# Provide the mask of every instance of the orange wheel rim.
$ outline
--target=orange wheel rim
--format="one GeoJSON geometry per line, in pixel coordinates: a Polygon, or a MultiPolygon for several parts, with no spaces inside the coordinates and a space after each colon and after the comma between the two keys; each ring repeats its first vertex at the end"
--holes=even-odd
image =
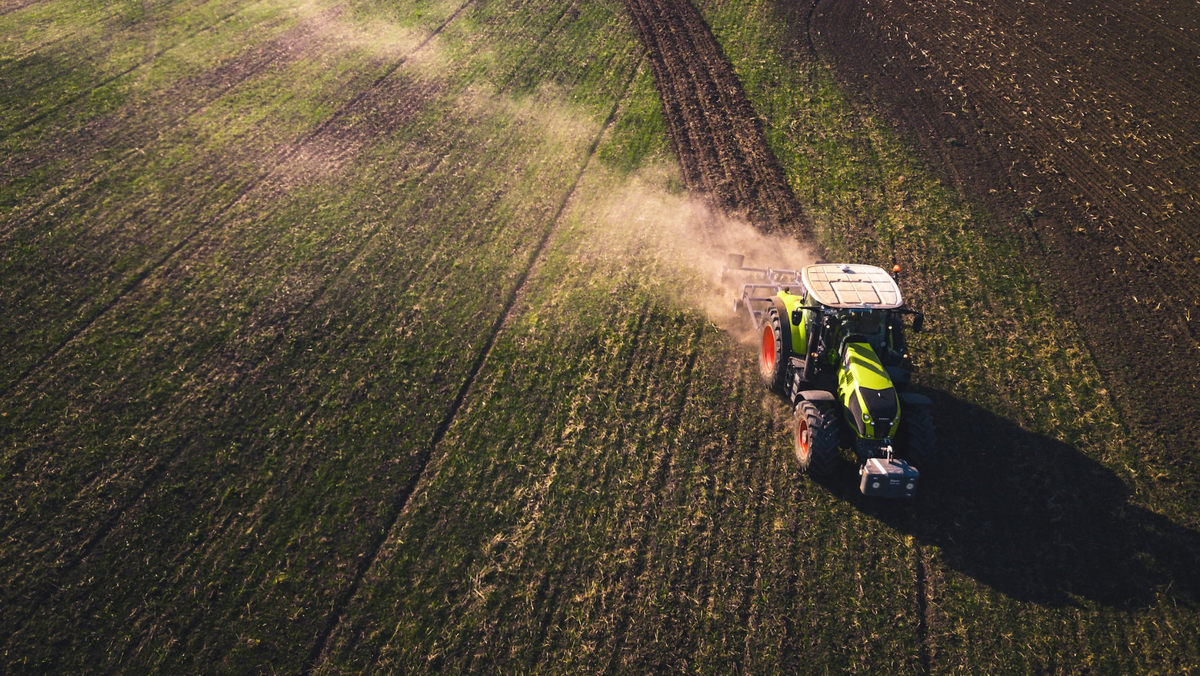
{"type": "Polygon", "coordinates": [[[809,427],[806,419],[802,419],[799,424],[797,430],[797,446],[801,459],[805,459],[809,456],[810,450],[810,442],[809,427]]]}
{"type": "Polygon", "coordinates": [[[764,328],[762,340],[762,354],[764,369],[764,373],[770,374],[774,372],[776,363],[776,346],[772,328],[769,323],[764,328]]]}

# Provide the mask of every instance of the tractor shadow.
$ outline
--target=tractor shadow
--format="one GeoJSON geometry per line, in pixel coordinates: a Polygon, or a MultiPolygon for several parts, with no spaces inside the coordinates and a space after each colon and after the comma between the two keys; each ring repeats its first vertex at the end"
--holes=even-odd
{"type": "Polygon", "coordinates": [[[923,390],[934,402],[941,460],[923,475],[920,495],[912,501],[869,500],[858,491],[857,475],[848,463],[820,484],[865,514],[938,549],[945,564],[1013,598],[1046,606],[1069,606],[1079,597],[1110,606],[1133,608],[1154,604],[1157,593],[1192,604],[1200,600],[1200,534],[1129,502],[1130,488],[1113,472],[1068,445],[1031,432],[943,392],[923,390]]]}

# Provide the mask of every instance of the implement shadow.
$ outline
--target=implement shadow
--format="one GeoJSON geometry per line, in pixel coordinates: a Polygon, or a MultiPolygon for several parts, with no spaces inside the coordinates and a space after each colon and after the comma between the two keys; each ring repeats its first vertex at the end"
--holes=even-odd
{"type": "Polygon", "coordinates": [[[921,492],[912,502],[868,499],[859,492],[856,473],[846,465],[819,483],[861,512],[940,550],[945,564],[1013,598],[1046,606],[1065,607],[1079,597],[1114,607],[1143,607],[1153,604],[1158,593],[1189,603],[1200,601],[1200,534],[1127,501],[1131,491],[1113,472],[1068,445],[1020,428],[1017,424],[939,391],[923,390],[933,401],[941,458],[935,467],[923,472],[921,492]]]}

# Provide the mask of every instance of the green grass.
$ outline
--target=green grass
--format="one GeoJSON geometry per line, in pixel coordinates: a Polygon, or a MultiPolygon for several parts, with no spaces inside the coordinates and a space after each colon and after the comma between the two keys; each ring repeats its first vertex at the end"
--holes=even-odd
{"type": "MultiPolygon", "coordinates": [[[[908,597],[878,598],[873,617],[856,617],[865,578],[911,584],[903,537],[861,519],[810,483],[798,481],[788,450],[786,410],[765,396],[740,347],[695,311],[671,301],[677,284],[697,281],[676,268],[654,233],[631,234],[631,223],[611,220],[614,200],[630,199],[623,171],[592,164],[518,309],[519,317],[503,332],[466,405],[435,457],[428,474],[339,628],[324,672],[492,669],[575,673],[612,667],[640,673],[663,668],[711,673],[788,671],[802,664],[829,670],[912,668],[914,623],[908,597]],[[807,541],[847,543],[817,557],[807,541]],[[857,628],[838,621],[853,617],[857,628]]],[[[654,94],[644,73],[625,111],[654,94]]],[[[671,195],[647,199],[646,208],[668,217],[656,200],[679,206],[684,198],[671,195]]],[[[670,185],[672,175],[654,171],[642,177],[655,186],[670,185]]],[[[613,132],[599,150],[621,139],[613,132]]]]}
{"type": "MultiPolygon", "coordinates": [[[[342,614],[315,669],[323,673],[368,671],[878,673],[933,671],[1182,671],[1196,664],[1196,616],[1188,601],[1154,586],[1151,602],[1122,609],[1085,595],[1064,604],[1022,599],[977,555],[921,527],[924,516],[977,544],[940,509],[987,527],[999,527],[936,475],[925,500],[877,512],[797,473],[790,451],[787,408],[760,388],[750,355],[678,289],[705,289],[689,259],[696,246],[665,226],[696,217],[674,166],[650,73],[620,3],[474,2],[348,116],[331,117],[460,7],[445,2],[351,3],[300,48],[265,59],[274,42],[310,28],[324,5],[255,2],[136,70],[3,139],[19,163],[0,188],[3,270],[0,297],[11,328],[0,378],[0,561],[5,661],[12,671],[300,671],[336,607],[342,614]],[[439,432],[510,301],[510,312],[443,438],[439,432]],[[264,64],[241,80],[216,77],[240,62],[264,64]],[[420,473],[415,492],[398,514],[397,496],[420,473]]],[[[988,228],[884,130],[852,107],[820,66],[792,62],[773,47],[782,37],[761,3],[704,4],[702,8],[767,124],[770,141],[832,254],[889,264],[893,249],[911,272],[904,286],[934,329],[917,340],[922,380],[991,429],[1088,463],[1138,489],[1107,560],[1137,568],[1130,551],[1175,537],[1153,509],[1187,524],[1193,509],[1149,487],[1074,328],[1060,319],[1023,261],[1025,242],[988,228]]],[[[70,69],[39,72],[26,86],[77,91],[125,65],[153,27],[192,25],[184,5],[159,6],[144,14],[51,1],[2,17],[6,49],[73,58],[70,69]],[[36,31],[58,16],[77,22],[78,37],[47,45],[36,31]]],[[[48,109],[40,98],[27,106],[4,98],[23,120],[48,109]]],[[[1150,546],[1146,560],[1175,574],[1150,546]]]]}
{"type": "MultiPolygon", "coordinates": [[[[498,17],[479,11],[436,46],[455,67],[431,83],[421,70],[397,72],[398,94],[426,91],[429,100],[410,119],[355,154],[347,168],[298,181],[284,170],[271,175],[118,303],[4,402],[7,532],[14,537],[4,551],[4,569],[15,593],[26,594],[8,645],[56,665],[150,665],[300,663],[324,621],[324,612],[354,575],[354,565],[377,535],[397,487],[413,469],[407,460],[428,443],[525,264],[561,201],[604,112],[561,101],[550,89],[513,97],[490,93],[525,67],[523,58],[467,75],[480,44],[497,53],[487,31],[511,35],[514,25],[541,36],[554,18],[536,5],[498,17]],[[41,638],[70,629],[67,606],[110,628],[109,639],[47,646],[41,638]],[[108,584],[133,564],[153,602],[125,595],[128,586],[108,584]],[[143,623],[172,627],[162,635],[129,630],[143,623]],[[53,561],[75,561],[85,551],[87,563],[59,568],[53,561]]],[[[251,91],[223,97],[200,128],[235,145],[238,110],[252,112],[281,129],[307,105],[299,95],[275,99],[275,112],[251,91]]],[[[632,68],[632,44],[620,39],[620,49],[598,54],[593,69],[632,68]]],[[[600,80],[611,91],[590,96],[611,101],[623,82],[600,80]]],[[[197,155],[213,160],[229,155],[220,143],[197,155]]],[[[576,28],[588,40],[603,40],[604,34],[586,26],[576,28]]],[[[259,86],[266,98],[286,80],[259,86]]],[[[580,18],[605,28],[604,13],[580,18]]],[[[516,41],[500,53],[530,51],[516,41]]],[[[586,70],[558,78],[587,78],[586,70]]]]}
{"type": "MultiPolygon", "coordinates": [[[[1123,480],[1133,491],[1132,505],[1165,515],[1192,529],[1198,523],[1195,508],[1154,484],[1152,460],[1143,440],[1123,423],[1079,334],[1083,329],[1062,318],[1051,292],[1039,282],[1036,247],[963,203],[872,117],[848,103],[825,67],[786,55],[784,29],[768,2],[706,2],[703,10],[759,111],[767,118],[768,137],[798,196],[811,204],[821,238],[831,255],[887,265],[895,256],[910,273],[905,285],[911,303],[929,312],[931,331],[915,343],[924,368],[920,381],[1045,438],[1059,442],[1123,480]]],[[[1057,609],[1019,602],[945,565],[945,595],[938,598],[929,639],[945,669],[975,671],[984,663],[1002,671],[1078,670],[1088,665],[1100,671],[1175,670],[1196,661],[1195,613],[1175,608],[1182,600],[1163,587],[1150,607],[1132,611],[1081,598],[1073,608],[1057,609]]],[[[1143,543],[1134,546],[1138,557],[1154,558],[1143,543]]],[[[947,450],[968,455],[972,447],[947,450]]]]}

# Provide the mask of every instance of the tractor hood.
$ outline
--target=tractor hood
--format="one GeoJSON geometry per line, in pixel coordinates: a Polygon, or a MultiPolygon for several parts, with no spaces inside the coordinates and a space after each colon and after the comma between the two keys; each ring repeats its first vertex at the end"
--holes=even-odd
{"type": "Polygon", "coordinates": [[[838,375],[838,396],[847,414],[848,421],[859,437],[867,439],[882,439],[892,437],[898,427],[900,411],[897,393],[886,370],[870,345],[864,342],[852,342],[846,344],[838,375]]]}

